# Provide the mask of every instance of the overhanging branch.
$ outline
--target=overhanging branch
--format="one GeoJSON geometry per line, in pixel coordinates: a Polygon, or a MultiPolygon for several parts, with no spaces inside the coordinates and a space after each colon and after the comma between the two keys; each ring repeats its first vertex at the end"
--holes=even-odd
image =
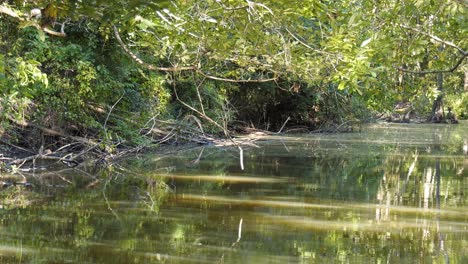
{"type": "Polygon", "coordinates": [[[201,75],[209,79],[227,82],[238,83],[263,83],[273,81],[278,79],[279,78],[275,76],[275,77],[263,79],[234,79],[219,77],[211,75],[210,75],[197,68],[195,71],[201,75]]]}
{"type": "Polygon", "coordinates": [[[229,11],[234,11],[238,10],[247,9],[251,7],[248,5],[241,6],[235,7],[228,7],[221,2],[220,0],[216,0],[216,1],[224,10],[229,11]]]}
{"type": "Polygon", "coordinates": [[[279,77],[275,77],[263,79],[233,79],[214,76],[207,73],[202,70],[196,66],[169,67],[159,67],[145,62],[129,49],[122,40],[119,33],[117,26],[113,25],[114,34],[119,44],[126,53],[136,62],[147,69],[154,71],[171,72],[194,71],[208,79],[216,80],[220,81],[236,83],[261,83],[273,81],[279,77]]]}
{"type": "Polygon", "coordinates": [[[158,67],[154,65],[146,63],[130,50],[125,44],[122,40],[118,31],[117,26],[113,25],[114,34],[116,38],[120,45],[129,56],[135,61],[142,66],[150,70],[157,71],[171,72],[175,72],[191,70],[196,70],[196,66],[178,67],[158,67]]]}
{"type": "Polygon", "coordinates": [[[400,24],[401,27],[407,29],[412,30],[416,32],[426,36],[434,40],[439,42],[456,49],[466,57],[468,54],[468,52],[456,45],[452,42],[444,40],[436,36],[420,30],[421,29],[414,28],[404,25],[400,24]]]}
{"type": "Polygon", "coordinates": [[[410,70],[403,68],[395,66],[394,67],[394,68],[403,72],[415,74],[425,75],[426,74],[445,73],[450,73],[455,71],[462,63],[467,56],[467,55],[460,57],[456,64],[452,67],[450,69],[440,70],[434,70],[420,71],[416,71],[410,70]]]}
{"type": "MultiPolygon", "coordinates": [[[[62,25],[61,30],[60,32],[52,30],[46,26],[42,26],[38,24],[35,20],[30,20],[29,18],[26,20],[34,22],[33,26],[42,31],[50,35],[62,37],[65,37],[66,35],[64,31],[65,21],[62,25]]],[[[15,18],[20,21],[27,21],[22,17],[20,16],[10,8],[4,5],[0,5],[0,14],[5,14],[11,17],[15,18]]]]}
{"type": "Polygon", "coordinates": [[[453,72],[461,65],[468,55],[468,51],[466,51],[452,42],[444,40],[432,34],[430,34],[419,29],[400,24],[399,26],[403,28],[411,30],[426,36],[438,42],[442,43],[459,51],[462,55],[455,64],[455,65],[448,69],[436,70],[416,71],[410,70],[400,67],[394,66],[394,68],[403,72],[414,74],[418,74],[422,75],[426,74],[445,73],[449,73],[453,72]]]}
{"type": "Polygon", "coordinates": [[[312,50],[317,53],[326,55],[330,55],[329,53],[321,50],[316,49],[312,47],[303,41],[289,30],[286,26],[285,29],[291,37],[297,41],[303,46],[311,50],[312,50]]]}
{"type": "Polygon", "coordinates": [[[9,8],[3,5],[1,5],[0,8],[0,13],[2,13],[8,15],[17,19],[21,21],[24,21],[24,19],[19,16],[19,15],[9,8]]]}
{"type": "Polygon", "coordinates": [[[55,31],[46,27],[42,27],[38,26],[35,28],[39,28],[37,29],[41,30],[50,35],[61,37],[66,37],[66,33],[63,31],[64,27],[63,26],[61,32],[55,31]]]}

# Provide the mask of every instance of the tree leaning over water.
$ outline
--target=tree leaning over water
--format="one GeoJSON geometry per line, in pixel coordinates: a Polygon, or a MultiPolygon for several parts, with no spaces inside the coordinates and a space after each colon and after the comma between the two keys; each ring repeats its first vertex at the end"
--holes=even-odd
{"type": "Polygon", "coordinates": [[[288,119],[289,125],[303,126],[313,129],[331,127],[339,128],[349,120],[365,119],[374,111],[390,111],[397,102],[410,102],[421,115],[441,109],[442,96],[460,117],[467,117],[467,95],[463,87],[464,75],[467,71],[466,4],[462,1],[339,1],[214,1],[69,1],[4,1],[0,6],[1,41],[0,45],[1,123],[0,132],[5,140],[24,143],[29,138],[44,134],[32,148],[38,151],[41,146],[52,144],[65,136],[65,144],[78,139],[111,153],[118,147],[176,139],[178,135],[232,130],[233,126],[248,126],[277,131],[288,119]],[[29,131],[14,129],[26,125],[29,131]]]}

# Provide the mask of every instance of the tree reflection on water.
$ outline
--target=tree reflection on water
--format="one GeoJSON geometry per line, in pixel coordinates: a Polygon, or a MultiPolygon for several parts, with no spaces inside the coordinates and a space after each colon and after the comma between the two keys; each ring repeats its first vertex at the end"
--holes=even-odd
{"type": "Polygon", "coordinates": [[[208,147],[189,150],[164,158],[149,154],[135,158],[93,174],[91,167],[26,176],[34,187],[14,186],[2,190],[0,259],[1,263],[86,263],[144,263],[159,262],[182,263],[215,262],[234,263],[313,263],[321,261],[329,263],[466,263],[468,243],[467,182],[467,159],[461,147],[466,139],[466,123],[456,126],[407,125],[370,126],[362,133],[264,137],[257,143],[261,148],[244,149],[244,170],[239,169],[237,149],[208,147]]]}

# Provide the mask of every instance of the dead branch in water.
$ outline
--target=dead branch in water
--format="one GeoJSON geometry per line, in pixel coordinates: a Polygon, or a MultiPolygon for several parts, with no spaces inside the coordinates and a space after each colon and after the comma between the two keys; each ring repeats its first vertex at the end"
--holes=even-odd
{"type": "MultiPolygon", "coordinates": [[[[235,247],[240,241],[242,236],[242,230],[243,218],[241,218],[239,222],[238,229],[238,236],[236,241],[232,243],[231,248],[231,249],[235,247]]],[[[224,263],[224,252],[220,259],[218,263],[224,263]]]]}
{"type": "MultiPolygon", "coordinates": [[[[23,130],[30,129],[37,129],[44,135],[51,136],[57,138],[56,143],[64,139],[68,142],[65,145],[52,147],[44,147],[44,143],[39,150],[35,150],[9,143],[2,139],[0,143],[15,151],[11,151],[7,154],[3,152],[0,156],[0,168],[8,171],[23,172],[35,172],[56,166],[62,164],[70,168],[77,166],[86,160],[102,160],[107,164],[134,153],[138,153],[145,149],[157,146],[161,144],[173,144],[183,142],[191,142],[203,145],[209,144],[218,147],[237,147],[239,154],[239,162],[241,169],[244,169],[244,147],[259,147],[255,144],[256,138],[234,138],[220,139],[215,136],[207,134],[203,129],[201,121],[195,115],[190,115],[182,121],[175,121],[159,120],[154,117],[151,119],[148,127],[138,129],[140,135],[147,138],[149,140],[134,146],[123,146],[124,140],[116,144],[102,141],[97,139],[74,136],[69,135],[61,131],[26,122],[15,122],[19,129],[23,130]],[[40,161],[47,161],[38,166],[35,165],[40,161]],[[189,122],[189,120],[194,120],[194,122],[189,122]],[[110,146],[107,144],[115,144],[110,146]]],[[[109,114],[103,113],[107,121],[111,117],[119,118],[113,113],[109,114]]],[[[137,125],[136,121],[131,120],[133,124],[137,125]]]]}

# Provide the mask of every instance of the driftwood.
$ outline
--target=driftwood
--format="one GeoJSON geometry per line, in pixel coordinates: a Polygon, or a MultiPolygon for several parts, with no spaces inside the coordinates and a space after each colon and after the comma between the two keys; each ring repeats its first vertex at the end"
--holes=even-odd
{"type": "MultiPolygon", "coordinates": [[[[15,149],[18,151],[10,152],[10,156],[3,153],[0,156],[0,169],[19,172],[35,172],[61,163],[66,166],[72,168],[77,166],[87,159],[83,156],[94,159],[103,161],[107,164],[134,153],[162,144],[180,143],[178,141],[191,142],[202,145],[211,145],[219,147],[236,147],[239,151],[239,162],[241,169],[244,169],[244,147],[258,147],[255,143],[258,138],[232,138],[226,128],[225,132],[230,136],[226,139],[220,139],[217,137],[206,133],[203,129],[201,121],[193,115],[189,115],[181,121],[175,121],[159,120],[153,116],[145,125],[147,127],[139,128],[140,135],[149,139],[147,143],[136,145],[138,146],[124,146],[125,142],[106,142],[96,139],[69,135],[65,132],[24,121],[19,121],[9,117],[10,121],[22,129],[37,129],[44,135],[65,139],[68,143],[53,150],[45,149],[43,144],[39,150],[34,150],[12,144],[5,140],[0,140],[0,144],[6,145],[11,149],[15,149]],[[37,161],[51,161],[40,167],[36,167],[37,161]],[[14,157],[13,153],[22,153],[20,157],[14,157]],[[195,122],[190,124],[191,119],[195,122]]],[[[109,111],[109,113],[102,112],[108,122],[110,117],[120,119],[133,124],[138,125],[135,121],[127,119],[109,111]]],[[[96,112],[101,112],[100,108],[96,106],[96,112]]],[[[198,111],[204,118],[203,112],[198,111]]]]}

